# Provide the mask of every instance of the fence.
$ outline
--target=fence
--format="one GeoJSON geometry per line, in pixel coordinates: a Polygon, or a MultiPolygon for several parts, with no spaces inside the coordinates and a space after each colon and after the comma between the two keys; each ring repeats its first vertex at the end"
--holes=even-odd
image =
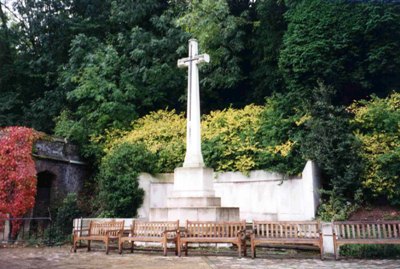
{"type": "Polygon", "coordinates": [[[52,219],[49,217],[20,218],[9,218],[0,218],[0,241],[3,243],[13,244],[14,243],[27,243],[32,242],[39,243],[47,245],[53,245],[54,241],[52,235],[53,226],[52,223],[52,219]],[[14,236],[12,233],[12,225],[21,225],[18,231],[14,236]]]}

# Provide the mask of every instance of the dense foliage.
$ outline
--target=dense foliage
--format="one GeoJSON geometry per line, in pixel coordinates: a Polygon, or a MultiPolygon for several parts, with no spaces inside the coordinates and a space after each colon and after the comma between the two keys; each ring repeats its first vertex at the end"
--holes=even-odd
{"type": "MultiPolygon", "coordinates": [[[[7,127],[0,130],[0,212],[9,214],[13,218],[20,218],[34,207],[36,191],[36,171],[34,162],[31,155],[33,142],[39,137],[39,134],[30,128],[20,127],[7,127]]],[[[14,236],[19,229],[20,222],[13,222],[12,232],[14,236]]]]}
{"type": "Polygon", "coordinates": [[[73,228],[73,221],[74,219],[82,216],[82,212],[78,204],[78,195],[75,193],[69,193],[59,205],[58,204],[56,210],[52,225],[48,228],[46,232],[50,238],[54,242],[60,243],[64,243],[70,240],[71,231],[73,228]]]}
{"type": "MultiPolygon", "coordinates": [[[[259,119],[263,108],[252,105],[248,105],[243,109],[235,109],[231,108],[221,111],[214,111],[210,114],[204,117],[202,124],[202,148],[205,162],[208,167],[212,167],[217,171],[238,171],[247,172],[252,169],[265,168],[268,167],[262,167],[258,160],[264,151],[257,139],[257,135],[259,128],[259,119]]],[[[155,158],[155,167],[157,172],[172,172],[177,167],[182,166],[185,155],[186,145],[185,135],[186,129],[186,121],[182,114],[177,114],[173,111],[160,110],[152,113],[133,122],[131,131],[119,133],[110,133],[107,138],[107,143],[106,150],[107,154],[112,154],[114,148],[126,143],[132,145],[139,145],[143,144],[147,150],[154,154],[155,158]]]]}
{"type": "Polygon", "coordinates": [[[400,93],[394,93],[386,98],[380,98],[373,96],[371,100],[367,101],[363,100],[358,102],[351,107],[355,115],[353,122],[357,128],[356,135],[362,144],[362,155],[366,163],[366,167],[364,173],[362,182],[365,188],[369,190],[369,194],[376,199],[384,199],[395,205],[400,205],[400,130],[400,93]]]}
{"type": "Polygon", "coordinates": [[[220,111],[212,111],[209,115],[205,116],[202,124],[203,152],[206,165],[213,168],[217,171],[238,171],[247,172],[253,169],[268,168],[263,166],[259,161],[259,156],[265,152],[257,138],[260,126],[260,115],[262,111],[262,107],[250,105],[240,109],[235,109],[231,108],[220,111]]]}
{"type": "Polygon", "coordinates": [[[303,98],[312,98],[313,90],[317,85],[317,81],[321,80],[327,85],[333,86],[336,90],[336,100],[343,104],[350,104],[354,99],[365,98],[372,92],[383,96],[399,85],[400,80],[398,75],[400,71],[400,56],[398,52],[400,48],[400,5],[390,4],[365,3],[361,4],[354,1],[329,1],[311,0],[309,1],[299,1],[295,8],[290,9],[285,15],[288,23],[288,28],[283,38],[283,43],[279,58],[279,65],[289,90],[296,93],[303,98]]]}
{"type": "Polygon", "coordinates": [[[139,186],[138,175],[142,172],[153,172],[154,156],[143,145],[123,143],[117,146],[104,157],[101,163],[100,170],[97,176],[99,192],[98,197],[101,217],[124,217],[128,218],[135,217],[143,201],[144,191],[139,186]]]}
{"type": "MultiPolygon", "coordinates": [[[[324,181],[322,214],[328,217],[336,215],[344,216],[359,199],[373,201],[385,199],[398,205],[400,193],[398,180],[399,168],[397,95],[387,96],[400,88],[400,5],[383,1],[333,1],[311,0],[294,1],[262,0],[195,0],[191,1],[139,0],[21,0],[12,2],[0,0],[0,126],[24,125],[66,137],[80,145],[85,156],[99,173],[95,187],[112,190],[115,186],[107,185],[107,180],[115,180],[107,171],[117,164],[111,165],[112,155],[122,154],[124,148],[137,147],[154,157],[154,171],[171,171],[183,162],[185,124],[182,112],[186,106],[186,70],[178,70],[176,60],[187,55],[187,40],[194,37],[200,41],[200,53],[210,53],[211,62],[200,67],[202,111],[205,115],[203,125],[203,149],[206,163],[218,170],[268,169],[290,174],[300,173],[307,159],[314,159],[322,169],[324,181]],[[253,103],[264,107],[247,106],[253,103]]],[[[131,170],[129,180],[117,183],[135,182],[137,170],[131,170]]],[[[108,212],[117,212],[116,201],[108,212]]],[[[131,163],[140,164],[144,159],[136,158],[131,163]]]]}
{"type": "Polygon", "coordinates": [[[186,147],[185,142],[186,123],[183,114],[178,114],[174,111],[158,110],[160,111],[153,112],[133,122],[131,131],[120,133],[110,133],[107,138],[106,152],[110,155],[110,150],[119,145],[124,143],[133,144],[143,144],[147,150],[154,154],[156,158],[154,165],[157,172],[171,172],[177,167],[181,166],[183,162],[186,147]]]}

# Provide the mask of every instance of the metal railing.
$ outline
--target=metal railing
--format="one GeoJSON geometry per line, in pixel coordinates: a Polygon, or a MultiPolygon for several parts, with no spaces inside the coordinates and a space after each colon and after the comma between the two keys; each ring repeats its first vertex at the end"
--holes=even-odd
{"type": "Polygon", "coordinates": [[[52,219],[49,217],[18,218],[6,218],[2,217],[4,218],[0,218],[0,241],[3,243],[13,244],[14,243],[38,243],[48,245],[53,245],[54,241],[52,235],[53,226],[52,219]],[[13,225],[19,225],[18,231],[14,236],[12,233],[12,229],[13,225]]]}

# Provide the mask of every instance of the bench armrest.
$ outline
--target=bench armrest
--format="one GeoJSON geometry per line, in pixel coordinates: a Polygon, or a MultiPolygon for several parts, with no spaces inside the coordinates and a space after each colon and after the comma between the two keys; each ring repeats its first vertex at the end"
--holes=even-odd
{"type": "Polygon", "coordinates": [[[126,234],[126,235],[131,233],[133,231],[130,229],[120,229],[119,231],[119,235],[122,236],[125,234],[126,234]]]}
{"type": "Polygon", "coordinates": [[[186,229],[182,229],[184,230],[178,230],[178,233],[180,237],[186,237],[186,236],[188,232],[188,230],[186,229]]]}
{"type": "Polygon", "coordinates": [[[171,229],[169,230],[165,230],[161,233],[161,237],[162,236],[166,237],[168,234],[169,233],[177,233],[175,234],[179,235],[180,231],[179,229],[171,229]]]}
{"type": "Polygon", "coordinates": [[[240,238],[245,239],[246,235],[246,229],[242,229],[237,232],[237,237],[242,237],[240,238]]]}

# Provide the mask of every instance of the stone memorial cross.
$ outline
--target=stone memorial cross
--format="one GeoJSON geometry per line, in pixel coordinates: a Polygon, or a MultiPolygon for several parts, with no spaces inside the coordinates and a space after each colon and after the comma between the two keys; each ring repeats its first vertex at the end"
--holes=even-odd
{"type": "Polygon", "coordinates": [[[187,145],[185,158],[183,167],[204,167],[204,163],[201,148],[200,116],[200,106],[199,85],[198,64],[205,62],[208,63],[210,59],[208,54],[204,54],[198,55],[198,43],[196,39],[189,39],[189,57],[178,60],[178,67],[188,67],[188,86],[187,109],[187,136],[186,141],[187,145]]]}

